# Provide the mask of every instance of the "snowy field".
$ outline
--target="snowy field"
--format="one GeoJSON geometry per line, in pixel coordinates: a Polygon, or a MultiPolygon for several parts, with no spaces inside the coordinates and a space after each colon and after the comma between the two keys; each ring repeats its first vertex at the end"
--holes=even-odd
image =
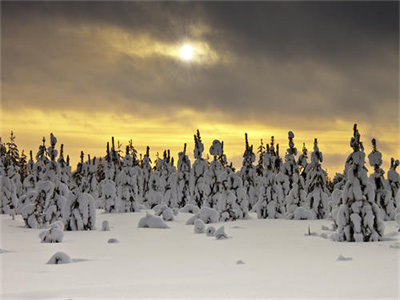
{"type": "Polygon", "coordinates": [[[13,221],[8,215],[1,215],[1,299],[86,298],[101,298],[168,297],[173,298],[180,297],[191,298],[195,297],[216,298],[226,297],[247,298],[259,297],[266,298],[282,297],[299,298],[390,298],[397,299],[399,295],[399,268],[400,246],[399,235],[394,222],[385,222],[385,241],[372,243],[339,243],[320,237],[322,233],[331,234],[326,230],[322,230],[322,225],[330,227],[331,222],[326,220],[298,221],[257,219],[252,214],[252,219],[223,223],[230,238],[222,240],[193,232],[193,225],[184,225],[192,214],[180,213],[173,222],[168,222],[170,229],[150,229],[137,227],[138,221],[146,213],[105,214],[97,211],[97,231],[83,231],[65,232],[63,243],[57,244],[40,243],[38,235],[41,230],[24,228],[23,219],[19,216],[13,221]],[[45,264],[56,251],[65,251],[73,260],[71,264],[51,265],[45,264]],[[109,220],[111,231],[100,231],[103,220],[109,220]],[[119,243],[107,244],[108,238],[117,238],[119,243]],[[309,226],[315,235],[305,236],[309,226]],[[337,260],[340,255],[349,260],[337,260]]]}

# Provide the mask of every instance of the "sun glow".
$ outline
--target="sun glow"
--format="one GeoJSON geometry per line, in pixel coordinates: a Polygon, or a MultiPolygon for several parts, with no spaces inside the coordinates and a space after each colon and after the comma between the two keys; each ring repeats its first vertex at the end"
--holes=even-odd
{"type": "Polygon", "coordinates": [[[186,61],[190,61],[193,57],[193,49],[191,45],[187,44],[184,44],[180,49],[180,50],[179,54],[181,59],[186,61]]]}

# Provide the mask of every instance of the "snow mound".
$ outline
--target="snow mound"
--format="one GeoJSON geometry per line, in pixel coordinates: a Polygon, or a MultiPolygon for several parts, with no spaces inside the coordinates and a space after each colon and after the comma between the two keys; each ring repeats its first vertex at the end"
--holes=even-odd
{"type": "Polygon", "coordinates": [[[44,231],[40,232],[39,237],[40,238],[42,243],[58,243],[62,242],[64,234],[63,231],[64,225],[62,222],[58,221],[51,224],[49,229],[44,231]]]}
{"type": "Polygon", "coordinates": [[[246,264],[241,260],[239,260],[235,263],[238,264],[246,264]]]}
{"type": "Polygon", "coordinates": [[[205,231],[205,226],[204,222],[200,219],[198,219],[194,221],[194,232],[197,233],[204,233],[205,231]]]}
{"type": "Polygon", "coordinates": [[[192,204],[188,204],[184,206],[180,211],[184,213],[190,213],[195,214],[199,213],[200,209],[196,206],[192,204]]]}
{"type": "Polygon", "coordinates": [[[211,226],[210,226],[208,227],[207,227],[206,231],[206,235],[209,236],[213,236],[215,235],[215,231],[216,231],[215,227],[211,226]]]}
{"type": "Polygon", "coordinates": [[[215,233],[215,238],[218,240],[224,239],[228,238],[227,234],[225,232],[224,226],[221,226],[215,233]]]}
{"type": "Polygon", "coordinates": [[[193,225],[195,220],[197,219],[201,219],[203,222],[207,224],[212,223],[217,223],[219,220],[220,215],[218,211],[214,209],[207,207],[203,207],[198,214],[195,215],[189,219],[186,223],[186,225],[193,225]]]}
{"type": "Polygon", "coordinates": [[[109,222],[106,220],[105,219],[102,223],[102,231],[110,231],[110,229],[109,222]]]}
{"type": "Polygon", "coordinates": [[[330,231],[330,228],[324,225],[322,225],[321,228],[321,230],[330,231]]]}
{"type": "Polygon", "coordinates": [[[119,243],[119,240],[115,238],[112,238],[108,239],[107,243],[119,243]]]}
{"type": "Polygon", "coordinates": [[[353,259],[350,257],[344,257],[341,253],[336,260],[339,261],[348,261],[353,259]]]}
{"type": "Polygon", "coordinates": [[[146,216],[140,219],[138,225],[139,228],[160,228],[164,229],[165,228],[169,228],[160,217],[152,215],[148,213],[146,213],[146,216]]]}
{"type": "Polygon", "coordinates": [[[176,215],[173,210],[166,205],[164,204],[159,204],[155,206],[154,205],[153,209],[156,216],[158,216],[162,215],[162,219],[165,221],[173,221],[174,219],[174,214],[176,217],[176,215]]]}
{"type": "Polygon", "coordinates": [[[168,207],[162,212],[162,219],[165,221],[173,221],[174,219],[174,214],[172,209],[168,207]]]}
{"type": "Polygon", "coordinates": [[[316,219],[315,213],[312,210],[306,209],[302,207],[298,207],[295,211],[294,215],[294,219],[299,220],[309,220],[316,219]]]}
{"type": "Polygon", "coordinates": [[[47,263],[48,264],[64,264],[71,263],[72,261],[70,257],[70,256],[65,253],[60,251],[61,252],[56,252],[50,259],[47,263]]]}

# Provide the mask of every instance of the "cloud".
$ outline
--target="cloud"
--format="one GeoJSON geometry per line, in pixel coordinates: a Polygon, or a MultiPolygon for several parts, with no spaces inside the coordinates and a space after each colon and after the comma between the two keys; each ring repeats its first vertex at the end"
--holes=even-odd
{"type": "MultiPolygon", "coordinates": [[[[23,108],[45,112],[67,111],[76,116],[90,120],[94,114],[120,116],[112,121],[119,125],[109,126],[118,132],[121,123],[144,118],[155,124],[153,129],[147,125],[142,130],[159,131],[173,141],[177,127],[190,137],[194,128],[205,128],[208,134],[219,133],[226,139],[230,138],[229,130],[236,130],[228,144],[238,152],[244,130],[252,131],[258,139],[277,132],[283,136],[290,129],[312,135],[301,138],[310,141],[316,136],[336,144],[338,148],[344,149],[353,122],[361,123],[368,132],[367,138],[381,136],[381,146],[385,153],[398,154],[399,137],[398,68],[398,2],[250,2],[188,2],[159,3],[127,2],[2,2],[2,34],[1,38],[2,78],[2,111],[16,113],[23,108]],[[197,52],[197,60],[191,63],[181,62],[177,56],[178,48],[186,41],[191,42],[197,52]],[[162,131],[166,124],[181,124],[169,132],[162,131]]],[[[327,153],[334,153],[337,149],[329,148],[327,153]]],[[[151,131],[154,141],[158,137],[151,131]]]]}

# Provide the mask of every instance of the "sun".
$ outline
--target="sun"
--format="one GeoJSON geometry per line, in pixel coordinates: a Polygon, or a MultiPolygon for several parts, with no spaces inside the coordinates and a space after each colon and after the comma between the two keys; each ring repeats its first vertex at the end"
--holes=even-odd
{"type": "Polygon", "coordinates": [[[179,54],[181,59],[187,61],[188,61],[192,60],[193,56],[193,49],[191,45],[187,44],[184,44],[180,49],[179,54]]]}

